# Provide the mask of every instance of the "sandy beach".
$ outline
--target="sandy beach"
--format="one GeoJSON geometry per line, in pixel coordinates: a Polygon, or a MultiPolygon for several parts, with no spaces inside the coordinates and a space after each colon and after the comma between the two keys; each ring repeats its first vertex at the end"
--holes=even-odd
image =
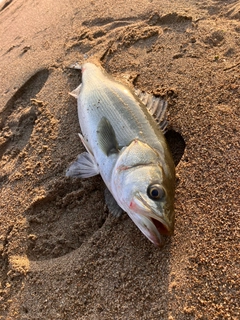
{"type": "Polygon", "coordinates": [[[239,175],[240,61],[240,2],[236,0],[220,0],[198,1],[189,0],[89,1],[62,1],[6,0],[0,2],[0,199],[0,320],[56,320],[196,320],[240,319],[239,261],[240,209],[239,175]],[[85,149],[78,137],[79,128],[76,100],[68,94],[81,83],[81,72],[68,68],[72,63],[90,60],[98,61],[107,72],[119,79],[128,80],[136,88],[162,97],[168,101],[169,132],[167,136],[176,164],[177,180],[175,202],[176,221],[174,235],[167,238],[163,249],[155,247],[137,228],[126,213],[117,219],[110,214],[104,200],[104,184],[100,176],[82,180],[64,177],[67,167],[85,149]]]}

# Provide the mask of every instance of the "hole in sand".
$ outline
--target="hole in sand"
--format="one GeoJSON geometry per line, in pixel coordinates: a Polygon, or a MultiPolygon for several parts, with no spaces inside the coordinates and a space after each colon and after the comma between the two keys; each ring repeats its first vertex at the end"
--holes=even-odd
{"type": "Polygon", "coordinates": [[[175,166],[177,166],[181,159],[184,153],[185,147],[186,145],[184,140],[180,133],[177,132],[173,130],[169,130],[165,135],[166,139],[173,157],[174,162],[175,166]]]}

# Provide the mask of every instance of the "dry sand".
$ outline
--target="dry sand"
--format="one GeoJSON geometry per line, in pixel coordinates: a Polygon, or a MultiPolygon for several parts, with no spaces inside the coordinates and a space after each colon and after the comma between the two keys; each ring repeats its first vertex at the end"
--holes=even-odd
{"type": "Polygon", "coordinates": [[[9,0],[0,3],[0,71],[0,246],[0,319],[72,319],[113,319],[180,320],[191,319],[240,319],[239,300],[239,166],[240,40],[240,2],[235,0],[211,0],[207,1],[179,0],[61,1],[9,0]],[[81,63],[88,57],[95,57],[109,73],[120,78],[129,76],[137,88],[159,94],[169,101],[169,127],[179,134],[170,139],[176,146],[175,153],[182,158],[177,166],[176,211],[175,235],[167,240],[163,249],[156,248],[141,233],[125,213],[119,220],[111,216],[105,206],[103,192],[104,187],[100,176],[81,181],[65,178],[65,171],[70,162],[84,149],[77,136],[79,129],[75,100],[67,94],[81,82],[81,73],[67,68],[74,61],[81,63]],[[183,150],[180,137],[184,139],[186,147],[182,156],[183,150]]]}

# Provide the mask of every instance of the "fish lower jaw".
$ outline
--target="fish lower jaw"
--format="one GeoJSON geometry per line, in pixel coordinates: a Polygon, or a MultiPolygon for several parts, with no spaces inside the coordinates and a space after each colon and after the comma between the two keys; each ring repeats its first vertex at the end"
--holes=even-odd
{"type": "Polygon", "coordinates": [[[146,237],[157,247],[163,247],[164,243],[164,239],[163,238],[160,234],[156,235],[155,234],[151,234],[146,237]]]}

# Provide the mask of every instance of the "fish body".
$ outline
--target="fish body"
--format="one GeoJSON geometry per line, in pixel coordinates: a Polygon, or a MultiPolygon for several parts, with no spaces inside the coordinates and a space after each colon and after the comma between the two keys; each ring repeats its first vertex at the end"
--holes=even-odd
{"type": "Polygon", "coordinates": [[[104,72],[102,68],[90,63],[84,63],[82,67],[82,83],[72,94],[77,98],[79,123],[82,131],[81,139],[88,152],[78,156],[78,160],[70,166],[67,172],[67,176],[89,177],[97,174],[101,175],[108,189],[119,207],[125,211],[150,241],[161,247],[163,241],[161,234],[172,234],[174,227],[174,209],[175,167],[163,133],[156,122],[148,111],[146,107],[131,89],[115,80],[104,72]]]}

